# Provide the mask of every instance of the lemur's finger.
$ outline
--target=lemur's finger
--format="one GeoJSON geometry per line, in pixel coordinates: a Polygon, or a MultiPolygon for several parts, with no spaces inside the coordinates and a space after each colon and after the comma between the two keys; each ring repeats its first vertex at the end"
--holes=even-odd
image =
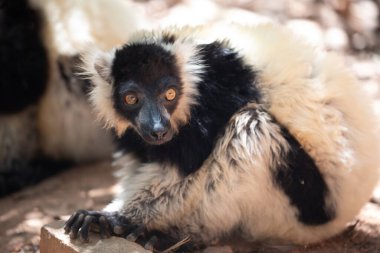
{"type": "Polygon", "coordinates": [[[145,231],[145,227],[144,226],[140,226],[138,227],[132,232],[126,236],[126,239],[130,241],[135,242],[139,237],[143,236],[145,231]]]}
{"type": "Polygon", "coordinates": [[[156,236],[152,236],[146,243],[144,246],[145,249],[152,251],[154,251],[154,248],[158,241],[158,237],[156,236]]]}
{"type": "Polygon", "coordinates": [[[71,216],[66,222],[64,226],[65,233],[68,234],[70,231],[72,226],[76,220],[81,210],[79,210],[72,215],[71,216]]]}
{"type": "Polygon", "coordinates": [[[99,231],[101,238],[107,238],[111,236],[111,232],[110,225],[106,217],[104,216],[100,216],[99,221],[99,231]]]}
{"type": "Polygon", "coordinates": [[[88,239],[90,225],[95,223],[96,222],[96,218],[93,216],[90,215],[86,216],[82,225],[78,233],[79,233],[79,237],[82,241],[87,242],[89,241],[89,237],[88,239]]]}
{"type": "Polygon", "coordinates": [[[68,234],[70,232],[71,228],[72,225],[75,220],[76,216],[74,215],[76,214],[72,215],[66,223],[65,222],[64,229],[65,233],[68,234]]]}
{"type": "Polygon", "coordinates": [[[85,215],[84,213],[80,213],[74,223],[71,227],[70,238],[74,239],[77,238],[78,231],[82,225],[85,217],[85,215]]]}

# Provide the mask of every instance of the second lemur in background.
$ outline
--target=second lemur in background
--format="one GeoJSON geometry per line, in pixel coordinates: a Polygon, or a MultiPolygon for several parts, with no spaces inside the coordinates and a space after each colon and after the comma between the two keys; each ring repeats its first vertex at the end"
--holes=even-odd
{"type": "Polygon", "coordinates": [[[0,0],[0,158],[0,196],[7,194],[37,182],[47,176],[51,175],[73,163],[82,163],[110,157],[114,144],[110,134],[106,132],[96,120],[90,108],[87,98],[88,83],[77,77],[74,70],[78,53],[90,42],[101,48],[106,49],[125,40],[137,26],[135,19],[124,0],[98,0],[90,1],[68,0],[64,1],[56,0],[0,0]],[[99,34],[100,29],[106,36],[101,38],[99,34]],[[112,19],[108,13],[113,13],[112,19]]]}
{"type": "Polygon", "coordinates": [[[98,224],[102,234],[123,236],[144,244],[149,248],[162,249],[169,245],[168,239],[176,241],[189,238],[188,248],[201,248],[237,235],[248,243],[260,241],[306,244],[326,239],[342,231],[369,198],[378,179],[379,159],[379,123],[369,99],[338,58],[319,51],[308,45],[285,29],[272,24],[249,27],[233,26],[172,29],[151,32],[145,31],[135,34],[125,45],[109,51],[94,49],[84,56],[84,71],[94,85],[91,94],[91,100],[97,113],[107,125],[118,133],[122,152],[115,163],[122,168],[120,172],[122,191],[103,211],[78,210],[66,223],[65,230],[73,238],[79,237],[87,241],[90,225],[98,224]]]}

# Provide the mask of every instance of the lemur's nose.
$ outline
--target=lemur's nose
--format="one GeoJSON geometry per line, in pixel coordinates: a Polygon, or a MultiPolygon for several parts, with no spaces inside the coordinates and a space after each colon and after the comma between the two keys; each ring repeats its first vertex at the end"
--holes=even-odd
{"type": "Polygon", "coordinates": [[[160,123],[156,123],[153,128],[151,134],[151,136],[159,140],[164,138],[166,134],[168,131],[168,130],[164,125],[160,123]]]}

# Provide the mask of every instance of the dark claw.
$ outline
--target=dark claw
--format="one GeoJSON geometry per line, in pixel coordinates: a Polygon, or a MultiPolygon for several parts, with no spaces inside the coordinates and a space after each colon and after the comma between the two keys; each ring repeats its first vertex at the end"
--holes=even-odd
{"type": "Polygon", "coordinates": [[[134,242],[140,237],[145,236],[145,226],[140,226],[138,227],[131,233],[127,235],[126,239],[130,241],[134,242]]]}
{"type": "Polygon", "coordinates": [[[152,236],[146,243],[144,246],[145,249],[152,251],[154,251],[155,247],[155,245],[156,245],[158,241],[158,237],[156,236],[152,236]]]}

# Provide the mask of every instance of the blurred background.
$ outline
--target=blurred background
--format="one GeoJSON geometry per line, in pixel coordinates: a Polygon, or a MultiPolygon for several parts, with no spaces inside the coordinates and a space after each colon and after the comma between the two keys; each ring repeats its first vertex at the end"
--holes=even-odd
{"type": "MultiPolygon", "coordinates": [[[[376,106],[380,111],[380,0],[202,0],[0,0],[0,62],[3,69],[0,74],[0,100],[6,100],[12,95],[10,91],[15,89],[15,94],[20,94],[20,82],[29,89],[26,94],[38,88],[29,83],[29,79],[18,81],[28,67],[22,67],[10,76],[8,66],[17,66],[35,49],[27,46],[29,39],[40,41],[44,49],[40,55],[33,55],[31,66],[36,67],[38,57],[45,57],[46,61],[41,65],[47,72],[47,77],[39,95],[33,101],[15,110],[0,108],[0,190],[5,189],[0,202],[0,252],[39,252],[39,234],[41,226],[58,219],[65,219],[75,208],[98,209],[103,207],[112,199],[112,195],[117,189],[108,160],[114,148],[111,136],[97,124],[86,101],[86,83],[75,75],[75,64],[81,51],[90,43],[106,49],[121,44],[136,30],[172,25],[197,25],[223,21],[253,24],[264,22],[279,22],[316,46],[339,54],[344,58],[347,65],[369,94],[377,101],[376,106]],[[18,37],[17,33],[28,34],[24,31],[39,35],[35,38],[31,35],[18,37]],[[36,21],[28,15],[37,15],[40,21],[36,21]],[[15,58],[13,52],[20,52],[20,58],[15,58]],[[28,9],[36,10],[38,14],[31,14],[28,9]],[[63,167],[61,161],[69,161],[63,167]],[[42,171],[44,175],[35,176],[42,171]]],[[[355,228],[327,242],[292,252],[380,252],[380,190],[376,190],[370,203],[366,205],[355,224],[355,228]]]]}

